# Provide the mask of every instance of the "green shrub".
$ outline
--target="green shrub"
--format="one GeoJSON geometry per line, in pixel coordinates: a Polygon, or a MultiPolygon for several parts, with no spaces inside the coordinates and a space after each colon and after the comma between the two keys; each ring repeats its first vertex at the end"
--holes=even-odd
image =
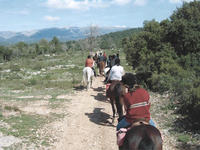
{"type": "Polygon", "coordinates": [[[11,110],[16,111],[20,111],[18,107],[14,106],[5,106],[4,109],[6,110],[13,111],[11,110]]]}
{"type": "Polygon", "coordinates": [[[19,72],[20,70],[20,66],[16,64],[12,64],[10,65],[10,69],[12,72],[16,71],[14,72],[19,72]]]}
{"type": "Polygon", "coordinates": [[[32,78],[23,82],[25,86],[33,86],[38,84],[36,83],[38,83],[36,78],[32,78]]]}
{"type": "Polygon", "coordinates": [[[157,92],[163,93],[163,92],[172,90],[171,84],[174,82],[174,78],[171,76],[167,74],[162,73],[160,74],[153,74],[152,78],[151,79],[151,87],[150,87],[152,91],[157,92]]]}
{"type": "Polygon", "coordinates": [[[43,67],[43,66],[42,62],[35,62],[37,63],[33,63],[32,68],[34,70],[38,70],[38,71],[42,69],[43,67]]]}
{"type": "Polygon", "coordinates": [[[178,141],[181,142],[186,143],[190,141],[190,136],[188,135],[179,135],[178,137],[178,141]]]}

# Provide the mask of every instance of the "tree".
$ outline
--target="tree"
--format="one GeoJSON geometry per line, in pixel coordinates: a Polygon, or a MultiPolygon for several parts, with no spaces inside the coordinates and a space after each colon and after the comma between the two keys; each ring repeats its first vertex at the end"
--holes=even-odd
{"type": "Polygon", "coordinates": [[[90,27],[88,40],[89,46],[90,53],[91,52],[93,52],[94,48],[96,48],[97,47],[96,38],[98,34],[98,27],[96,26],[91,25],[90,27]]]}
{"type": "Polygon", "coordinates": [[[184,3],[182,7],[177,9],[171,16],[170,19],[171,19],[170,28],[169,26],[167,35],[169,40],[175,48],[175,50],[179,56],[182,55],[186,55],[189,53],[193,52],[195,53],[200,52],[200,6],[200,2],[198,1],[193,1],[195,2],[188,3],[184,3]]]}
{"type": "Polygon", "coordinates": [[[123,40],[123,46],[124,46],[128,63],[132,65],[136,73],[140,72],[144,73],[150,71],[152,74],[152,76],[146,80],[149,88],[154,91],[159,92],[170,92],[174,95],[173,100],[179,103],[175,105],[178,107],[180,112],[197,121],[200,123],[199,115],[200,113],[200,89],[200,70],[199,68],[200,62],[200,1],[194,1],[189,3],[183,3],[183,7],[179,8],[173,13],[169,19],[164,20],[159,23],[154,20],[150,21],[145,21],[144,24],[143,31],[133,36],[123,40]]]}
{"type": "Polygon", "coordinates": [[[42,53],[42,54],[49,53],[50,53],[50,51],[49,42],[45,39],[41,39],[39,42],[39,48],[41,49],[42,53]]]}
{"type": "Polygon", "coordinates": [[[24,42],[18,42],[16,45],[17,50],[18,48],[18,52],[17,56],[27,56],[28,55],[28,51],[27,48],[28,50],[28,45],[24,42]]]}
{"type": "Polygon", "coordinates": [[[0,46],[0,55],[2,59],[2,60],[7,61],[9,61],[11,58],[12,54],[12,50],[7,47],[3,46],[0,46]]]}
{"type": "Polygon", "coordinates": [[[62,50],[61,43],[60,43],[58,38],[57,37],[53,37],[53,38],[50,43],[51,52],[56,53],[56,52],[60,52],[62,50]]]}

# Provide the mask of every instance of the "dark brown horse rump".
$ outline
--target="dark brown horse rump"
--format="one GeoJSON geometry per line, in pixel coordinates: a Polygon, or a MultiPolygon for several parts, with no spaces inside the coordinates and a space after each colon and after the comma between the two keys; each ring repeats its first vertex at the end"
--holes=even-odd
{"type": "Polygon", "coordinates": [[[160,131],[156,128],[154,126],[148,125],[142,124],[144,125],[135,126],[129,130],[128,130],[126,135],[124,141],[123,145],[118,148],[121,150],[162,150],[162,139],[160,131]]]}
{"type": "Polygon", "coordinates": [[[106,97],[110,98],[114,97],[113,93],[114,91],[114,87],[115,89],[116,84],[120,83],[120,81],[112,81],[112,82],[106,92],[106,97]]]}

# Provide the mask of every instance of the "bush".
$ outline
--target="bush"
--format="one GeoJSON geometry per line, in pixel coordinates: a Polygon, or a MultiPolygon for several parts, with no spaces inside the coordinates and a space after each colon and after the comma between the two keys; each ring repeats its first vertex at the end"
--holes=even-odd
{"type": "Polygon", "coordinates": [[[167,91],[171,91],[172,89],[171,85],[174,81],[175,79],[171,76],[167,74],[162,73],[160,74],[153,74],[153,75],[151,79],[151,85],[150,89],[154,92],[156,92],[163,93],[167,91]]]}
{"type": "Polygon", "coordinates": [[[190,136],[188,135],[179,135],[178,137],[178,141],[181,142],[186,143],[190,141],[190,136]]]}
{"type": "Polygon", "coordinates": [[[125,49],[126,56],[128,63],[132,65],[134,71],[146,72],[150,71],[153,75],[150,80],[148,78],[148,83],[147,87],[156,92],[160,92],[162,93],[166,91],[173,92],[175,100],[179,102],[178,107],[182,110],[181,113],[185,114],[195,119],[198,118],[198,114],[200,114],[200,90],[199,85],[200,67],[200,32],[199,28],[200,22],[200,1],[194,1],[189,3],[183,3],[183,7],[179,8],[171,15],[170,20],[166,20],[159,23],[154,20],[144,23],[143,31],[132,37],[123,41],[123,45],[125,49]]]}
{"type": "Polygon", "coordinates": [[[13,73],[13,71],[18,72],[20,71],[20,66],[16,64],[12,64],[11,66],[10,64],[10,69],[13,73]]]}

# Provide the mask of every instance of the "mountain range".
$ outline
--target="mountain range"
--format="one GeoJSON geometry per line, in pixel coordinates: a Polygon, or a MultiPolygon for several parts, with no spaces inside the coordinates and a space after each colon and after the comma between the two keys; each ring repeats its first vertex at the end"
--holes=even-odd
{"type": "Polygon", "coordinates": [[[122,31],[130,28],[125,27],[82,27],[69,27],[65,28],[49,28],[37,30],[27,31],[20,32],[6,31],[0,31],[0,43],[9,44],[13,44],[22,41],[28,43],[32,43],[40,41],[41,39],[45,39],[49,41],[53,39],[52,38],[56,36],[60,41],[65,41],[82,39],[86,38],[92,35],[98,36],[113,32],[122,31]]]}

